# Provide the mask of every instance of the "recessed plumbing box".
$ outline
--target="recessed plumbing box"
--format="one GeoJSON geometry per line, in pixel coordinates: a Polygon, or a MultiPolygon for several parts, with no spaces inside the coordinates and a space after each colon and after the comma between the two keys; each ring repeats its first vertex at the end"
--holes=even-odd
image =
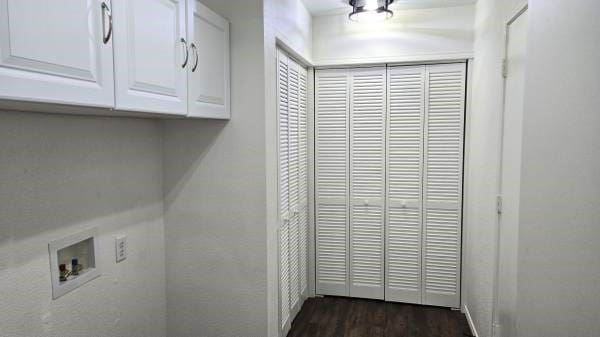
{"type": "Polygon", "coordinates": [[[93,228],[49,243],[49,248],[51,275],[53,300],[75,289],[97,277],[101,274],[97,259],[98,255],[97,229],[93,228]]]}

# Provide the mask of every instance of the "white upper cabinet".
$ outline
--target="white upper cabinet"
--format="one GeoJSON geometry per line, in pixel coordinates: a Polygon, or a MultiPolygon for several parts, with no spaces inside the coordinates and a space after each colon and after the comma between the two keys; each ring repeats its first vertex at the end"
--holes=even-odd
{"type": "Polygon", "coordinates": [[[186,28],[186,0],[128,0],[113,2],[114,21],[115,87],[117,109],[181,115],[187,115],[187,77],[189,58],[186,28]]]}
{"type": "Polygon", "coordinates": [[[111,9],[110,1],[86,0],[0,0],[0,99],[105,107],[114,107],[113,56],[110,15],[111,9]]]}
{"type": "Polygon", "coordinates": [[[189,0],[188,5],[188,32],[190,53],[188,79],[188,93],[189,97],[188,116],[194,117],[230,119],[230,78],[229,71],[230,67],[229,44],[229,23],[224,19],[196,0],[189,0]]]}
{"type": "MultiPolygon", "coordinates": [[[[125,0],[115,1],[103,0],[0,0],[0,100],[7,102],[32,102],[61,104],[131,111],[140,113],[226,119],[230,119],[230,79],[229,22],[195,0],[125,0]]],[[[61,112],[60,106],[55,112],[61,112]]]]}

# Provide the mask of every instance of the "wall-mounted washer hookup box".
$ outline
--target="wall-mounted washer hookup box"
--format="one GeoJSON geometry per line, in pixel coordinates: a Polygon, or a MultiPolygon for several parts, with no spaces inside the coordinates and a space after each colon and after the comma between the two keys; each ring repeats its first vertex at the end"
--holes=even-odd
{"type": "Polygon", "coordinates": [[[101,272],[98,263],[98,232],[96,227],[49,243],[49,249],[53,300],[93,279],[100,276],[101,272]]]}

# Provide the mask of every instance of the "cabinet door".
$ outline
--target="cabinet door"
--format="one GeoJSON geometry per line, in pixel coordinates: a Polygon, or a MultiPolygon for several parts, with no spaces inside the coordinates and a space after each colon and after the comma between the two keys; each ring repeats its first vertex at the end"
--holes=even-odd
{"type": "Polygon", "coordinates": [[[188,33],[190,45],[190,69],[188,73],[189,93],[188,116],[193,117],[198,117],[224,119],[230,119],[230,67],[229,44],[229,23],[224,19],[196,0],[190,0],[188,8],[188,33]]]}
{"type": "Polygon", "coordinates": [[[315,218],[316,224],[316,293],[323,295],[349,296],[348,279],[348,184],[348,131],[349,89],[348,70],[342,69],[316,70],[315,77],[316,97],[315,95],[316,121],[315,188],[316,210],[315,218]]]}
{"type": "Polygon", "coordinates": [[[386,68],[369,68],[352,70],[350,74],[350,226],[350,296],[380,299],[384,299],[384,221],[385,169],[386,68]]]}
{"type": "Polygon", "coordinates": [[[463,141],[465,97],[465,64],[427,65],[426,76],[425,142],[423,194],[424,200],[423,220],[422,293],[423,304],[439,306],[460,307],[460,277],[461,243],[463,165],[463,141]]]}
{"type": "Polygon", "coordinates": [[[188,58],[186,34],[186,7],[185,0],[129,0],[114,2],[115,57],[116,99],[116,108],[123,110],[141,111],[183,115],[187,114],[187,69],[186,58],[188,58]]]}
{"type": "Polygon", "coordinates": [[[107,107],[114,107],[112,38],[104,42],[104,37],[109,35],[109,25],[110,1],[87,0],[0,0],[0,89],[0,99],[107,107]]]}

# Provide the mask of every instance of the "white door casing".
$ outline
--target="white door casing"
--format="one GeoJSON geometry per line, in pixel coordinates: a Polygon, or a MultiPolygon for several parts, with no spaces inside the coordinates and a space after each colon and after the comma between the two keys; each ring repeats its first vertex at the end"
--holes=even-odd
{"type": "Polygon", "coordinates": [[[499,215],[498,260],[496,285],[497,289],[496,300],[494,312],[495,336],[499,337],[512,336],[516,335],[516,307],[519,216],[521,169],[522,137],[522,128],[526,58],[528,17],[526,9],[507,25],[506,68],[503,121],[500,189],[502,197],[501,206],[501,211],[499,215]]]}

